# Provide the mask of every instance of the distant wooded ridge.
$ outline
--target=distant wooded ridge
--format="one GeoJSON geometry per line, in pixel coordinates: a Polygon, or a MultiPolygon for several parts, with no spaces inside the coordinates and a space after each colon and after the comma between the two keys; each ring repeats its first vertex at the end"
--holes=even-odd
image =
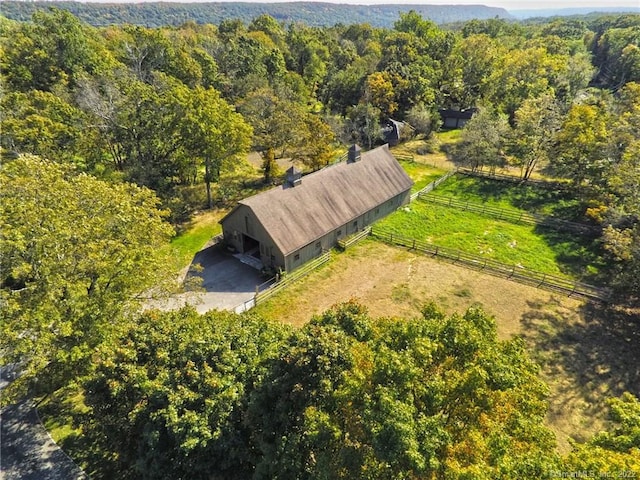
{"type": "Polygon", "coordinates": [[[217,24],[227,19],[239,19],[248,22],[261,15],[268,14],[280,22],[290,23],[299,22],[312,26],[332,26],[336,24],[369,24],[375,27],[391,27],[399,18],[399,13],[414,10],[423,17],[439,24],[462,22],[474,19],[488,19],[493,18],[514,19],[505,9],[478,5],[400,5],[392,4],[371,6],[308,2],[270,3],[227,2],[221,3],[120,3],[116,4],[45,1],[26,2],[22,1],[2,1],[1,14],[7,18],[20,21],[28,21],[35,10],[53,7],[68,10],[83,21],[94,26],[102,26],[125,23],[153,27],[168,25],[179,25],[191,21],[202,24],[217,24]]]}
{"type": "Polygon", "coordinates": [[[640,13],[640,6],[636,8],[632,7],[622,7],[608,6],[606,7],[590,7],[551,9],[527,9],[509,10],[509,14],[518,19],[523,19],[549,17],[565,17],[588,16],[592,16],[596,14],[629,13],[640,13]]]}

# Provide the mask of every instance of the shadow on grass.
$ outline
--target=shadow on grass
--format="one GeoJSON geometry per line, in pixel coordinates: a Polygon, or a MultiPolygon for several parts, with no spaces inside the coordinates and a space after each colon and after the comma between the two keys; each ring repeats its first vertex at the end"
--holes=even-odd
{"type": "Polygon", "coordinates": [[[588,431],[588,425],[596,419],[603,419],[607,410],[606,399],[619,396],[627,390],[640,398],[640,310],[592,303],[585,304],[577,311],[564,310],[557,304],[555,308],[535,302],[529,302],[530,310],[524,313],[521,319],[523,337],[530,347],[534,358],[541,366],[545,377],[552,383],[553,398],[550,413],[552,423],[572,424],[579,429],[569,433],[575,438],[585,440],[592,432],[579,431],[580,427],[588,431]],[[571,415],[580,417],[579,421],[570,419],[571,415]]]}
{"type": "Polygon", "coordinates": [[[570,221],[585,222],[584,213],[586,207],[567,190],[542,188],[531,184],[520,184],[496,180],[472,177],[456,176],[451,179],[445,189],[461,198],[483,202],[492,201],[505,201],[516,208],[530,213],[556,217],[570,221]]]}
{"type": "Polygon", "coordinates": [[[112,456],[108,455],[99,444],[96,432],[88,429],[81,434],[72,434],[65,438],[60,444],[61,448],[71,456],[75,462],[83,466],[84,471],[89,475],[91,479],[106,479],[117,478],[123,473],[117,469],[117,465],[112,456]]]}
{"type": "MultiPolygon", "coordinates": [[[[494,202],[499,205],[508,204],[518,209],[533,213],[556,217],[565,220],[586,223],[584,216],[585,207],[567,191],[540,188],[530,185],[520,185],[487,179],[456,176],[451,178],[440,187],[438,193],[452,194],[461,199],[476,202],[494,202]]],[[[604,285],[610,277],[610,267],[605,260],[604,254],[597,230],[592,233],[581,233],[538,224],[534,230],[535,234],[542,238],[555,253],[557,263],[563,273],[583,282],[598,285],[604,285]]]]}
{"type": "Polygon", "coordinates": [[[562,272],[582,282],[591,284],[604,286],[611,275],[611,266],[606,260],[602,244],[598,236],[558,230],[547,226],[537,225],[534,232],[543,239],[555,253],[557,262],[562,272]]]}
{"type": "Polygon", "coordinates": [[[69,398],[57,395],[39,409],[42,417],[46,419],[45,423],[48,430],[61,427],[65,432],[62,438],[57,443],[72,460],[78,465],[93,479],[107,479],[116,478],[120,475],[114,457],[105,449],[99,429],[95,428],[95,420],[89,412],[82,412],[78,410],[78,405],[69,398]]]}

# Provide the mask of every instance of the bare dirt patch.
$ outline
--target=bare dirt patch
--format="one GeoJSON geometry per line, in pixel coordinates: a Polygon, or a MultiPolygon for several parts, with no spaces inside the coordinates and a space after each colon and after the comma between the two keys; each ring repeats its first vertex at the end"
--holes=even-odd
{"type": "Polygon", "coordinates": [[[257,308],[259,314],[298,326],[307,322],[313,314],[319,314],[337,303],[354,298],[366,306],[374,317],[396,316],[409,317],[420,315],[420,306],[433,300],[449,313],[462,312],[472,305],[480,305],[496,318],[499,338],[504,339],[520,336],[528,343],[530,353],[541,366],[541,376],[550,387],[548,423],[557,435],[560,451],[564,453],[570,449],[569,438],[584,440],[605,426],[606,399],[627,390],[640,395],[640,354],[634,346],[639,344],[638,323],[632,313],[606,308],[516,283],[408,251],[368,240],[334,258],[330,263],[257,308]]]}
{"type": "MultiPolygon", "coordinates": [[[[258,309],[268,316],[276,316],[284,322],[299,326],[307,322],[312,314],[318,314],[335,304],[355,298],[368,307],[373,317],[388,316],[408,317],[420,315],[420,308],[429,301],[435,301],[449,313],[461,312],[473,305],[480,305],[497,318],[499,336],[506,339],[521,332],[520,317],[530,309],[530,301],[545,304],[559,301],[550,293],[447,263],[409,251],[389,246],[373,241],[366,241],[336,258],[330,265],[312,274],[258,309]]],[[[580,301],[563,298],[563,302],[576,309],[581,305],[580,301]]]]}

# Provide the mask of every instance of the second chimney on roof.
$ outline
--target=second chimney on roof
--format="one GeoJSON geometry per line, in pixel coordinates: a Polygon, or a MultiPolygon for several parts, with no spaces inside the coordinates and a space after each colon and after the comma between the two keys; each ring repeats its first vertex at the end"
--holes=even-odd
{"type": "Polygon", "coordinates": [[[301,184],[302,172],[294,166],[292,166],[287,170],[286,175],[287,182],[292,188],[301,184]]]}
{"type": "Polygon", "coordinates": [[[361,147],[359,147],[356,143],[349,148],[348,152],[348,156],[347,163],[354,163],[360,161],[361,157],[361,147]]]}

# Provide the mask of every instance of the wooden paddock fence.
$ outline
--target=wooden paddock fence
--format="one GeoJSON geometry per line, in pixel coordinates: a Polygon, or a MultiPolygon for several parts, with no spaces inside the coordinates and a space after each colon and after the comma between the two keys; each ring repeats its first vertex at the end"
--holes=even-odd
{"type": "Polygon", "coordinates": [[[431,244],[425,241],[406,237],[378,227],[374,227],[371,232],[372,236],[386,243],[407,248],[473,269],[486,272],[495,276],[543,289],[564,294],[571,297],[579,297],[587,299],[608,302],[612,293],[608,290],[591,285],[517,266],[506,264],[487,258],[452,249],[431,244]]]}
{"type": "Polygon", "coordinates": [[[369,236],[371,232],[371,227],[369,226],[362,231],[350,236],[345,239],[338,241],[338,246],[341,250],[345,250],[356,243],[360,242],[363,239],[369,236]]]}
{"type": "Polygon", "coordinates": [[[434,181],[430,183],[420,190],[412,194],[410,198],[412,202],[413,201],[422,195],[426,195],[433,190],[438,186],[456,173],[456,170],[451,170],[445,174],[441,177],[434,181]]]}
{"type": "Polygon", "coordinates": [[[513,223],[544,226],[559,230],[572,232],[581,234],[597,236],[602,232],[599,227],[582,223],[574,222],[554,217],[524,212],[518,212],[497,207],[493,207],[484,203],[479,203],[460,200],[450,196],[444,196],[431,193],[419,193],[417,198],[421,201],[471,212],[499,220],[504,220],[513,223]]]}
{"type": "Polygon", "coordinates": [[[458,167],[456,170],[457,173],[464,175],[488,179],[526,185],[530,185],[547,189],[558,190],[567,190],[570,186],[567,182],[562,182],[534,179],[531,178],[525,179],[519,176],[501,174],[493,172],[487,172],[479,170],[474,170],[462,167],[458,167]]]}
{"type": "Polygon", "coordinates": [[[307,275],[330,260],[331,256],[331,251],[326,251],[319,256],[309,261],[299,268],[279,278],[274,277],[260,285],[256,287],[256,294],[250,299],[234,308],[235,313],[241,313],[249,310],[259,304],[265,301],[286,288],[291,284],[307,275]]]}

